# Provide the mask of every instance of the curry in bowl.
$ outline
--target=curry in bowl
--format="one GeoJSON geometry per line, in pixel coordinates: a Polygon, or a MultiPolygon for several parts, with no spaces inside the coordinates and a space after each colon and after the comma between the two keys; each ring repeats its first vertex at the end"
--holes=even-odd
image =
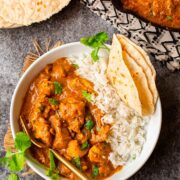
{"type": "MultiPolygon", "coordinates": [[[[47,167],[51,167],[51,158],[49,155],[49,148],[54,150],[75,166],[89,178],[98,179],[104,179],[111,176],[136,159],[141,153],[144,144],[146,140],[146,126],[149,120],[144,116],[151,116],[155,111],[156,102],[158,97],[155,82],[156,73],[146,53],[140,48],[122,35],[114,35],[112,45],[110,51],[109,56],[93,56],[96,52],[89,54],[80,54],[76,57],[67,57],[61,58],[46,66],[31,83],[25,97],[23,105],[21,110],[20,117],[25,123],[32,138],[44,144],[47,148],[39,148],[33,144],[29,149],[34,158],[47,167]]],[[[78,179],[78,177],[74,174],[64,165],[56,160],[55,166],[56,172],[60,175],[69,179],[78,179]]],[[[87,42],[85,38],[83,42],[87,42]]]]}
{"type": "MultiPolygon", "coordinates": [[[[69,63],[66,58],[62,58],[47,66],[45,68],[31,84],[26,96],[23,107],[22,106],[21,116],[26,122],[28,128],[34,138],[42,142],[48,146],[56,150],[68,160],[75,164],[79,168],[90,177],[93,176],[92,170],[98,167],[98,173],[96,177],[98,179],[105,178],[111,175],[120,169],[121,169],[121,166],[114,168],[108,157],[111,150],[110,144],[106,142],[107,137],[110,129],[110,125],[103,125],[101,121],[102,115],[101,109],[91,104],[89,94],[96,94],[93,88],[93,83],[75,74],[76,66],[69,63]]],[[[49,166],[48,149],[40,149],[34,146],[31,149],[32,154],[38,161],[47,166],[49,166]]],[[[56,165],[61,175],[70,179],[78,179],[67,167],[60,163],[56,165]]]]}

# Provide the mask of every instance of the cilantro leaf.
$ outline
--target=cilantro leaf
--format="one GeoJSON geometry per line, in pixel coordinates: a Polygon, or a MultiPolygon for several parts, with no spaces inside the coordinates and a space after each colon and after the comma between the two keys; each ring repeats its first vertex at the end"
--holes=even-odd
{"type": "Polygon", "coordinates": [[[72,162],[77,168],[81,170],[82,169],[81,164],[80,157],[79,156],[75,158],[72,160],[72,162]]]}
{"type": "Polygon", "coordinates": [[[13,153],[9,151],[8,151],[5,156],[5,157],[0,158],[0,163],[5,166],[8,167],[9,170],[14,172],[17,171],[21,171],[24,167],[25,163],[25,159],[24,152],[21,152],[13,153]]]}
{"type": "Polygon", "coordinates": [[[108,34],[105,32],[100,32],[96,34],[96,35],[88,37],[84,37],[80,39],[80,41],[81,43],[94,49],[91,53],[91,56],[94,62],[97,62],[95,61],[99,60],[98,51],[99,53],[100,48],[106,49],[109,50],[109,49],[105,44],[108,39],[108,34]]]}
{"type": "Polygon", "coordinates": [[[94,127],[94,123],[91,119],[89,120],[85,123],[85,125],[86,129],[90,130],[94,127]]]}
{"type": "Polygon", "coordinates": [[[49,150],[49,154],[50,164],[50,170],[54,170],[56,167],[54,160],[54,156],[52,152],[50,151],[49,150]]]}
{"type": "Polygon", "coordinates": [[[7,150],[6,153],[5,157],[7,158],[11,157],[14,153],[9,150],[7,150]]]}
{"type": "Polygon", "coordinates": [[[56,96],[57,94],[61,94],[62,92],[62,86],[59,82],[55,81],[54,83],[55,91],[56,96]]]}
{"type": "Polygon", "coordinates": [[[49,103],[53,105],[58,105],[59,103],[59,101],[53,98],[48,98],[49,103]]]}
{"type": "Polygon", "coordinates": [[[89,144],[87,140],[86,142],[84,142],[81,146],[81,150],[84,150],[88,148],[89,146],[89,144]]]}
{"type": "Polygon", "coordinates": [[[4,166],[8,166],[8,158],[12,156],[13,154],[11,151],[7,150],[5,157],[1,157],[0,159],[0,163],[4,166]]]}
{"type": "Polygon", "coordinates": [[[11,151],[7,151],[5,157],[0,158],[0,163],[4,166],[8,167],[9,170],[14,172],[15,171],[21,171],[24,167],[25,163],[25,159],[24,152],[20,152],[12,153],[11,151]]]}
{"type": "Polygon", "coordinates": [[[93,178],[93,179],[97,176],[98,176],[99,173],[99,169],[97,165],[93,165],[92,170],[91,178],[93,178]]]}
{"type": "Polygon", "coordinates": [[[59,180],[60,178],[59,174],[56,170],[56,165],[54,160],[54,156],[52,152],[50,150],[49,152],[50,166],[48,171],[47,172],[47,177],[48,175],[51,179],[52,180],[59,180]]]}
{"type": "Polygon", "coordinates": [[[92,95],[86,91],[82,91],[82,94],[85,99],[89,102],[93,101],[92,100],[92,95]]]}
{"type": "Polygon", "coordinates": [[[9,175],[7,180],[19,180],[19,177],[15,174],[13,173],[9,175]]]}
{"type": "MultiPolygon", "coordinates": [[[[31,141],[29,137],[23,132],[19,132],[16,134],[15,141],[15,147],[17,151],[17,152],[14,153],[9,150],[6,152],[5,156],[0,158],[0,162],[2,165],[7,167],[10,171],[15,172],[23,170],[26,160],[25,156],[25,152],[31,145],[31,141]]],[[[17,175],[15,174],[11,174],[8,176],[8,180],[17,180],[19,179],[17,175]]]]}
{"type": "Polygon", "coordinates": [[[3,166],[7,166],[8,164],[8,158],[4,157],[2,157],[0,158],[0,162],[3,166]]]}
{"type": "Polygon", "coordinates": [[[97,35],[86,37],[84,37],[80,39],[80,42],[85,45],[90,47],[94,48],[98,46],[104,45],[104,44],[108,39],[108,34],[105,32],[100,32],[96,34],[97,35]]]}
{"type": "Polygon", "coordinates": [[[95,47],[97,48],[93,48],[95,49],[91,52],[91,56],[94,62],[97,62],[99,59],[98,53],[99,49],[99,47],[95,47]]]}
{"type": "Polygon", "coordinates": [[[137,159],[136,158],[136,154],[133,154],[132,157],[133,160],[137,159]]]}
{"type": "Polygon", "coordinates": [[[60,178],[59,174],[55,173],[53,174],[52,174],[50,178],[52,179],[50,180],[60,180],[60,178]]]}
{"type": "Polygon", "coordinates": [[[79,67],[79,65],[77,64],[72,64],[72,66],[76,69],[80,68],[79,67]]]}
{"type": "Polygon", "coordinates": [[[8,167],[9,170],[14,172],[15,171],[19,171],[23,170],[25,163],[25,158],[24,153],[16,153],[12,155],[9,160],[8,167]]]}
{"type": "Polygon", "coordinates": [[[19,151],[25,152],[25,150],[29,148],[31,145],[31,141],[29,137],[26,133],[22,132],[18,132],[16,135],[15,140],[15,145],[16,149],[21,150],[19,151]]]}

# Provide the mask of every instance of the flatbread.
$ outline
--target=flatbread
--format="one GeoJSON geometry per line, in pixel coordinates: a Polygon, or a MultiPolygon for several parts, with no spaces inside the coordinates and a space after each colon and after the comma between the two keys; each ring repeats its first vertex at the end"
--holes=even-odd
{"type": "MultiPolygon", "coordinates": [[[[1,6],[0,13],[0,18],[1,16],[4,20],[6,22],[13,23],[11,24],[29,25],[35,22],[39,22],[45,20],[49,18],[54,14],[58,12],[63,8],[69,4],[70,0],[0,0],[0,8],[1,6]]],[[[4,27],[2,26],[0,26],[0,27],[4,27]]]]}
{"type": "Polygon", "coordinates": [[[0,18],[0,28],[14,28],[22,26],[22,25],[15,24],[5,21],[1,16],[0,18]]]}
{"type": "Polygon", "coordinates": [[[135,110],[138,114],[142,115],[142,109],[140,100],[139,96],[138,91],[131,75],[123,59],[122,53],[122,49],[121,45],[118,40],[116,36],[114,34],[112,44],[109,57],[109,61],[107,69],[107,76],[111,83],[116,89],[121,99],[130,107],[135,110]]]}
{"type": "Polygon", "coordinates": [[[154,111],[153,96],[148,86],[148,81],[147,81],[145,73],[143,71],[142,67],[137,64],[136,61],[134,61],[126,51],[124,48],[123,53],[123,57],[124,61],[128,68],[130,72],[136,86],[138,90],[139,96],[142,106],[142,113],[144,116],[152,114],[154,111]]]}
{"type": "Polygon", "coordinates": [[[137,64],[142,67],[144,73],[145,73],[149,88],[153,96],[153,101],[154,105],[156,104],[158,96],[158,92],[157,91],[155,82],[156,74],[155,70],[150,60],[148,55],[147,54],[142,48],[138,46],[134,43],[124,36],[120,35],[117,35],[118,39],[123,47],[124,48],[125,48],[127,52],[134,61],[136,61],[137,64]]]}

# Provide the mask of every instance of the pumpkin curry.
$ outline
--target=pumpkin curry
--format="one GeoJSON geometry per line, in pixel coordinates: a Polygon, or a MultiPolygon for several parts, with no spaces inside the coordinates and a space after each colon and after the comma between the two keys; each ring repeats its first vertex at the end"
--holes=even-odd
{"type": "MultiPolygon", "coordinates": [[[[25,121],[30,132],[35,139],[56,150],[68,160],[74,164],[86,174],[87,176],[92,177],[93,168],[99,169],[98,170],[94,179],[103,179],[111,175],[121,168],[121,167],[114,168],[108,158],[111,151],[111,147],[106,141],[110,129],[110,125],[102,124],[101,120],[103,113],[94,105],[91,102],[92,95],[96,95],[96,93],[93,89],[93,83],[77,75],[76,72],[77,65],[70,64],[66,58],[62,58],[51,64],[47,65],[31,84],[27,93],[21,112],[21,116],[25,121]]],[[[32,155],[41,163],[49,167],[48,149],[40,149],[34,146],[31,149],[32,155]]],[[[60,175],[70,179],[78,179],[70,170],[61,163],[56,162],[60,175]]]]}

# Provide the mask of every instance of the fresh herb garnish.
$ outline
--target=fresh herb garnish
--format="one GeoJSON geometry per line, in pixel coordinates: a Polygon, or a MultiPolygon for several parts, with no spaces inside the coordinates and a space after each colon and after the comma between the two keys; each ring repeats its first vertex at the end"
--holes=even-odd
{"type": "Polygon", "coordinates": [[[54,156],[52,152],[50,150],[49,153],[50,167],[48,173],[54,171],[56,167],[54,160],[54,156]]]}
{"type": "Polygon", "coordinates": [[[60,178],[58,171],[56,169],[56,165],[54,160],[54,156],[52,152],[50,150],[49,153],[50,166],[47,172],[47,177],[48,175],[51,179],[52,180],[59,180],[60,178]]]}
{"type": "Polygon", "coordinates": [[[50,180],[60,180],[62,178],[58,175],[60,174],[55,173],[57,174],[53,173],[55,174],[52,174],[50,178],[52,179],[50,180]]]}
{"type": "Polygon", "coordinates": [[[56,96],[57,94],[61,94],[62,92],[62,86],[59,82],[55,81],[54,83],[55,91],[56,96]]]}
{"type": "Polygon", "coordinates": [[[91,52],[91,56],[94,62],[98,61],[99,59],[98,53],[100,48],[98,47],[94,48],[95,49],[91,52]]]}
{"type": "Polygon", "coordinates": [[[166,19],[171,21],[173,19],[172,16],[166,16],[166,19]]]}
{"type": "Polygon", "coordinates": [[[77,168],[81,170],[82,169],[81,164],[80,157],[79,156],[75,158],[72,160],[72,162],[77,168]]]}
{"type": "Polygon", "coordinates": [[[89,102],[93,101],[92,100],[92,95],[86,91],[82,91],[82,94],[85,99],[89,102]]]}
{"type": "Polygon", "coordinates": [[[133,154],[132,157],[133,160],[137,159],[136,158],[136,154],[133,154]]]}
{"type": "Polygon", "coordinates": [[[51,98],[48,98],[49,103],[53,105],[58,105],[59,103],[59,101],[55,99],[51,98]]]}
{"type": "Polygon", "coordinates": [[[93,179],[97,176],[98,176],[99,173],[99,169],[97,165],[93,165],[92,170],[91,178],[93,178],[93,179]]]}
{"type": "Polygon", "coordinates": [[[76,69],[80,68],[79,67],[79,65],[77,64],[72,64],[72,66],[76,69]]]}
{"type": "Polygon", "coordinates": [[[86,142],[84,142],[81,146],[81,150],[84,150],[88,148],[89,146],[89,144],[87,140],[86,142]]]}
{"type": "Polygon", "coordinates": [[[0,162],[3,166],[7,167],[10,171],[14,172],[15,171],[20,171],[24,168],[25,160],[24,153],[22,152],[18,152],[14,153],[10,151],[7,151],[5,157],[0,158],[0,162]]]}
{"type": "Polygon", "coordinates": [[[91,130],[94,126],[94,122],[90,119],[91,120],[86,121],[85,125],[86,129],[91,130]]]}
{"type": "MultiPolygon", "coordinates": [[[[19,132],[16,134],[15,143],[15,147],[17,151],[15,152],[11,152],[9,149],[6,153],[5,157],[1,157],[0,159],[0,163],[8,168],[10,171],[15,172],[23,170],[25,163],[26,158],[25,157],[25,152],[31,145],[31,141],[29,137],[23,132],[19,132]]],[[[15,173],[14,175],[10,175],[9,179],[10,178],[15,178],[15,173]]]]}
{"type": "Polygon", "coordinates": [[[15,174],[13,173],[9,175],[7,180],[19,180],[19,177],[15,174]]]}
{"type": "Polygon", "coordinates": [[[88,37],[84,37],[80,39],[80,42],[85,45],[90,47],[94,49],[93,50],[91,53],[91,56],[94,62],[98,61],[99,59],[98,53],[101,48],[104,49],[110,50],[109,49],[105,44],[108,39],[108,34],[105,32],[100,32],[96,34],[96,35],[88,37]]]}
{"type": "Polygon", "coordinates": [[[25,152],[25,150],[29,148],[31,146],[31,142],[29,137],[26,133],[22,132],[20,132],[16,134],[15,143],[15,145],[16,149],[21,150],[19,151],[25,152]]]}

